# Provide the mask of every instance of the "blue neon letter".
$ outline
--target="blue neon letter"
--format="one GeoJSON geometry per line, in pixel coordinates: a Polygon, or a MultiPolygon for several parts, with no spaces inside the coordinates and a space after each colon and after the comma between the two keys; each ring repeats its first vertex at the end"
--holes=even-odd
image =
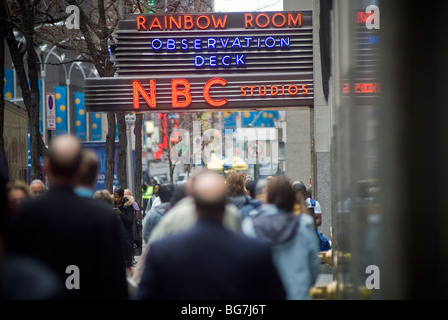
{"type": "Polygon", "coordinates": [[[167,39],[167,45],[166,43],[167,50],[175,50],[176,47],[176,43],[174,39],[167,39]]]}
{"type": "Polygon", "coordinates": [[[290,37],[286,37],[288,38],[283,38],[279,39],[281,40],[281,47],[286,46],[290,46],[290,37]]]}
{"type": "Polygon", "coordinates": [[[200,67],[204,65],[205,59],[201,56],[195,56],[195,65],[196,67],[200,67]]]}
{"type": "Polygon", "coordinates": [[[240,65],[245,65],[244,60],[243,62],[244,55],[236,55],[236,63],[237,65],[242,64],[240,65]]]}
{"type": "Polygon", "coordinates": [[[197,50],[201,50],[202,48],[202,43],[201,39],[194,39],[194,48],[197,50]]]}
{"type": "Polygon", "coordinates": [[[237,47],[241,48],[241,45],[238,37],[236,37],[233,42],[231,46],[233,48],[235,46],[239,46],[237,47]]]}
{"type": "Polygon", "coordinates": [[[207,41],[207,47],[208,49],[212,48],[216,49],[216,39],[212,38],[208,38],[207,41]]]}
{"type": "Polygon", "coordinates": [[[188,40],[187,39],[183,39],[181,40],[182,48],[183,50],[187,50],[189,48],[188,44],[188,40]]]}
{"type": "Polygon", "coordinates": [[[151,43],[152,48],[155,50],[159,50],[162,46],[163,44],[161,40],[159,39],[154,39],[151,43]],[[155,45],[155,43],[157,43],[158,41],[158,46],[155,45]]]}
{"type": "Polygon", "coordinates": [[[267,38],[266,38],[264,42],[266,47],[271,48],[275,46],[276,42],[276,41],[273,37],[269,37],[267,38]],[[270,45],[268,45],[268,40],[272,40],[272,44],[270,45]]]}
{"type": "Polygon", "coordinates": [[[229,38],[225,38],[225,41],[223,41],[223,38],[220,38],[221,46],[224,48],[226,48],[229,40],[229,38]]]}
{"type": "Polygon", "coordinates": [[[229,55],[225,55],[227,56],[223,56],[221,62],[222,60],[222,64],[226,67],[229,67],[230,66],[230,62],[228,62],[225,60],[231,59],[229,55]]]}
{"type": "Polygon", "coordinates": [[[216,57],[217,56],[214,55],[210,56],[209,61],[209,63],[211,67],[215,67],[217,66],[216,61],[216,57]]]}

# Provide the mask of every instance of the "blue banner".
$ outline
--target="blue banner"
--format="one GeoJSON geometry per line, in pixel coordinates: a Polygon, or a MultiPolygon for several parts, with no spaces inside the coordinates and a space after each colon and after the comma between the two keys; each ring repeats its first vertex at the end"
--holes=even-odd
{"type": "Polygon", "coordinates": [[[238,112],[229,112],[227,111],[223,113],[224,117],[223,116],[224,128],[227,129],[236,129],[237,125],[237,120],[238,112]]]}
{"type": "Polygon", "coordinates": [[[84,103],[84,92],[76,92],[74,93],[75,103],[75,136],[80,139],[86,139],[86,113],[84,103]]]}
{"type": "Polygon", "coordinates": [[[99,113],[92,113],[91,128],[91,141],[100,141],[102,136],[101,120],[101,114],[99,113]]]}
{"type": "Polygon", "coordinates": [[[13,99],[14,97],[14,87],[13,70],[11,69],[5,69],[4,72],[4,99],[9,100],[13,99]]]}
{"type": "Polygon", "coordinates": [[[67,115],[67,88],[63,86],[55,86],[55,94],[56,116],[56,130],[55,134],[57,135],[68,134],[67,115]]]}
{"type": "Polygon", "coordinates": [[[242,126],[245,127],[274,127],[275,123],[278,119],[279,118],[278,111],[255,111],[251,112],[243,112],[242,115],[242,126]]]}

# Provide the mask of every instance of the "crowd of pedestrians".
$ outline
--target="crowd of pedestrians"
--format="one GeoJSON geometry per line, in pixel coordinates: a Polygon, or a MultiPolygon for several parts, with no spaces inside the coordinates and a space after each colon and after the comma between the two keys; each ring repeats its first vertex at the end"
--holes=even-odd
{"type": "Polygon", "coordinates": [[[322,242],[317,233],[321,212],[316,211],[316,201],[308,197],[300,182],[292,182],[283,174],[256,180],[235,171],[227,176],[208,170],[197,171],[182,185],[163,184],[151,187],[153,191],[141,207],[127,189],[115,187],[112,194],[106,190],[94,191],[98,170],[98,159],[95,153],[82,148],[76,137],[65,135],[53,139],[44,162],[49,187],[37,179],[29,185],[19,182],[8,182],[7,171],[1,168],[2,223],[0,247],[0,298],[5,299],[71,299],[214,300],[295,300],[310,299],[309,290],[316,282],[320,263],[318,256],[322,242]],[[136,263],[136,241],[140,241],[143,251],[136,263]]]}

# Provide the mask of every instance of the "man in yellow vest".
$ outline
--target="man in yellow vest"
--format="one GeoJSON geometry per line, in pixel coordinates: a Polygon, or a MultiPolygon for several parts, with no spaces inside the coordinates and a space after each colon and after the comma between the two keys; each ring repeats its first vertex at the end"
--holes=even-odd
{"type": "Polygon", "coordinates": [[[142,217],[143,219],[146,213],[146,208],[152,197],[154,193],[154,187],[149,185],[143,184],[142,187],[142,194],[143,206],[142,213],[142,217]]]}

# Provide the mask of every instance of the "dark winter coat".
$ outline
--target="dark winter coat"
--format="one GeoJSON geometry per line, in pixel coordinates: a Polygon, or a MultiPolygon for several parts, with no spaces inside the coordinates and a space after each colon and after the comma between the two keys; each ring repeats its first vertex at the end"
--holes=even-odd
{"type": "Polygon", "coordinates": [[[117,207],[121,213],[119,216],[123,224],[128,245],[126,252],[126,266],[128,267],[132,266],[133,255],[134,235],[134,214],[135,210],[132,204],[128,203],[128,198],[124,197],[121,205],[117,207]]]}
{"type": "Polygon", "coordinates": [[[199,220],[194,226],[183,232],[152,242],[146,257],[145,267],[139,287],[139,299],[160,300],[251,300],[258,301],[284,299],[285,293],[283,286],[272,260],[271,252],[269,246],[248,237],[229,231],[219,221],[207,221],[199,220]]]}
{"type": "Polygon", "coordinates": [[[60,283],[66,284],[66,279],[72,274],[67,272],[68,266],[76,266],[79,270],[80,289],[67,290],[68,299],[127,299],[128,295],[124,260],[122,255],[123,231],[119,218],[106,203],[90,198],[78,197],[70,187],[52,187],[46,193],[39,197],[23,203],[7,239],[7,250],[9,255],[29,257],[38,261],[49,267],[59,279],[60,283]]]}

